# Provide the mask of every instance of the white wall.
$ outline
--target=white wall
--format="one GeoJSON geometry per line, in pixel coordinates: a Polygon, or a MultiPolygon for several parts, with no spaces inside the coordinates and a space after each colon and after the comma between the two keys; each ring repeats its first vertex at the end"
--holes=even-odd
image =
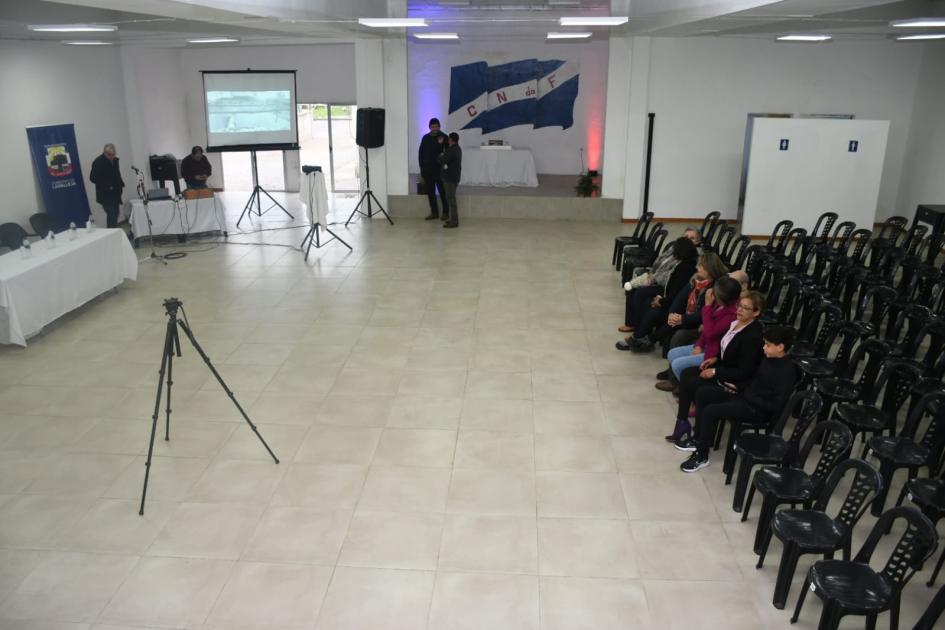
{"type": "Polygon", "coordinates": [[[537,129],[525,125],[508,128],[483,136],[480,129],[455,130],[461,134],[460,146],[479,146],[484,139],[504,139],[513,145],[531,148],[534,155],[538,172],[549,174],[578,174],[581,169],[581,146],[585,149],[585,161],[590,168],[599,168],[603,152],[608,64],[608,40],[593,40],[585,42],[554,43],[508,40],[487,41],[481,40],[452,42],[408,41],[409,145],[409,172],[418,172],[417,147],[431,117],[437,117],[447,126],[451,66],[486,60],[491,65],[532,58],[574,60],[580,63],[579,91],[574,107],[574,125],[566,130],[556,127],[537,129]]]}
{"type": "Polygon", "coordinates": [[[913,110],[908,147],[897,206],[897,214],[912,217],[918,204],[945,204],[945,42],[923,43],[924,51],[913,110]]]}
{"type": "MultiPolygon", "coordinates": [[[[650,200],[650,209],[662,217],[702,217],[708,210],[721,210],[725,219],[736,216],[746,117],[749,112],[816,113],[853,114],[858,118],[890,120],[888,149],[879,196],[877,219],[897,213],[897,199],[902,173],[922,48],[891,41],[841,42],[819,45],[786,44],[763,40],[704,38],[653,38],[650,73],[648,110],[656,113],[650,200]]],[[[637,216],[639,209],[625,209],[625,217],[637,216]]],[[[631,78],[631,95],[636,88],[631,78]]]]}
{"type": "Polygon", "coordinates": [[[121,51],[110,47],[66,47],[58,43],[15,41],[0,41],[0,139],[0,188],[4,197],[0,207],[0,222],[14,221],[26,225],[30,214],[45,209],[36,184],[25,130],[27,126],[58,123],[75,123],[80,162],[94,218],[104,226],[104,213],[94,201],[94,190],[88,180],[91,163],[108,141],[115,144],[121,159],[124,180],[133,192],[129,152],[129,131],[122,80],[121,51]]]}

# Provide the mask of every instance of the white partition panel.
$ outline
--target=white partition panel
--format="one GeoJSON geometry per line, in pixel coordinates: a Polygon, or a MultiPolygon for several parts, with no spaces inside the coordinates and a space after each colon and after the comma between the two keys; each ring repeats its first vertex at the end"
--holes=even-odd
{"type": "Polygon", "coordinates": [[[793,119],[756,119],[754,123],[744,208],[742,212],[742,234],[767,235],[780,220],[790,219],[799,227],[812,228],[818,216],[827,211],[837,212],[841,220],[851,220],[861,227],[872,228],[876,216],[878,196],[887,142],[889,121],[876,120],[793,119]]]}

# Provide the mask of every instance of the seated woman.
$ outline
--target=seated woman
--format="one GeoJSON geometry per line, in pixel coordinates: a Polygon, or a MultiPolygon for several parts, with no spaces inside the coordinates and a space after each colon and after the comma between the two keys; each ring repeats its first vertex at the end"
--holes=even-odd
{"type": "Polygon", "coordinates": [[[696,396],[696,439],[681,440],[675,444],[677,449],[693,453],[680,467],[683,472],[694,472],[709,465],[709,450],[714,439],[719,422],[723,420],[738,420],[755,423],[766,423],[777,417],[789,400],[797,380],[797,368],[788,354],[795,336],[795,329],[785,326],[767,326],[764,331],[764,356],[754,377],[740,394],[733,395],[721,388],[704,388],[699,390],[696,396]]]}
{"type": "MultiPolygon", "coordinates": [[[[654,284],[631,289],[627,294],[627,303],[625,319],[627,325],[619,330],[626,331],[636,330],[643,331],[651,330],[655,321],[654,309],[659,309],[662,304],[667,303],[666,295],[671,299],[680,289],[686,287],[690,278],[697,269],[696,262],[698,251],[689,238],[681,237],[672,244],[672,260],[653,272],[653,281],[657,282],[665,276],[665,285],[654,284]]],[[[628,350],[627,340],[617,343],[618,350],[628,350]]]]}
{"type": "Polygon", "coordinates": [[[666,436],[666,440],[674,442],[691,434],[691,426],[688,419],[691,405],[696,399],[699,390],[706,388],[725,389],[734,395],[742,391],[754,375],[763,356],[762,324],[757,320],[764,308],[765,298],[760,292],[752,291],[739,299],[736,318],[720,341],[720,353],[718,357],[706,360],[698,366],[689,368],[683,371],[680,378],[679,401],[676,424],[673,433],[666,436]]]}
{"type": "Polygon", "coordinates": [[[675,391],[678,387],[679,378],[684,369],[700,365],[704,360],[716,357],[720,351],[720,341],[736,318],[737,304],[741,291],[741,285],[728,275],[717,280],[712,288],[706,291],[705,304],[702,309],[702,332],[694,344],[681,346],[669,350],[668,357],[671,373],[668,379],[659,381],[655,386],[662,391],[675,391]]]}
{"type": "Polygon", "coordinates": [[[651,319],[646,321],[650,325],[638,327],[633,337],[626,340],[628,349],[636,354],[650,352],[658,341],[668,341],[676,330],[691,330],[695,333],[692,340],[698,337],[698,329],[701,324],[701,310],[704,304],[705,292],[715,280],[726,275],[727,269],[716,253],[709,252],[700,255],[696,273],[689,285],[678,291],[669,305],[662,303],[658,305],[658,310],[651,310],[651,319]]]}

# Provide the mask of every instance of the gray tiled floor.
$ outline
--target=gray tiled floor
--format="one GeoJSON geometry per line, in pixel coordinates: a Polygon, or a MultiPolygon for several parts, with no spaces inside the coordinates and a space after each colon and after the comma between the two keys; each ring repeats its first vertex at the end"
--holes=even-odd
{"type": "MultiPolygon", "coordinates": [[[[0,348],[0,630],[169,628],[374,629],[751,629],[788,626],[789,612],[774,610],[770,601],[780,548],[774,543],[765,569],[756,570],[750,548],[755,522],[738,523],[716,461],[699,475],[683,475],[676,469],[682,457],[661,439],[673,420],[671,398],[651,388],[659,360],[616,353],[613,346],[623,306],[615,275],[607,266],[616,226],[562,222],[468,221],[452,232],[418,219],[338,228],[355,252],[330,244],[305,264],[297,251],[277,246],[186,244],[189,256],[163,267],[144,263],[138,280],[68,316],[22,349],[0,348]],[[173,295],[183,299],[193,330],[283,462],[273,464],[187,343],[176,363],[171,442],[158,440],[146,515],[136,513],[165,317],[160,299],[173,295]]],[[[931,595],[925,571],[904,593],[903,627],[910,626],[931,595]]],[[[231,241],[297,244],[301,231],[231,236],[231,241]]],[[[797,628],[814,628],[820,605],[812,597],[797,628]]],[[[282,218],[269,214],[261,226],[282,227],[282,218]]],[[[230,193],[229,207],[239,209],[243,200],[230,193]]]]}

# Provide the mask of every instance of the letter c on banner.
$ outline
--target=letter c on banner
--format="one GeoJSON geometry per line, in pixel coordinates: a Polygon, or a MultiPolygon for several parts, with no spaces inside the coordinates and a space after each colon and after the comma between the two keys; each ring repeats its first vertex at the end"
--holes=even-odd
{"type": "Polygon", "coordinates": [[[475,117],[477,115],[477,111],[476,110],[475,105],[469,105],[466,110],[468,115],[471,117],[475,117]]]}

